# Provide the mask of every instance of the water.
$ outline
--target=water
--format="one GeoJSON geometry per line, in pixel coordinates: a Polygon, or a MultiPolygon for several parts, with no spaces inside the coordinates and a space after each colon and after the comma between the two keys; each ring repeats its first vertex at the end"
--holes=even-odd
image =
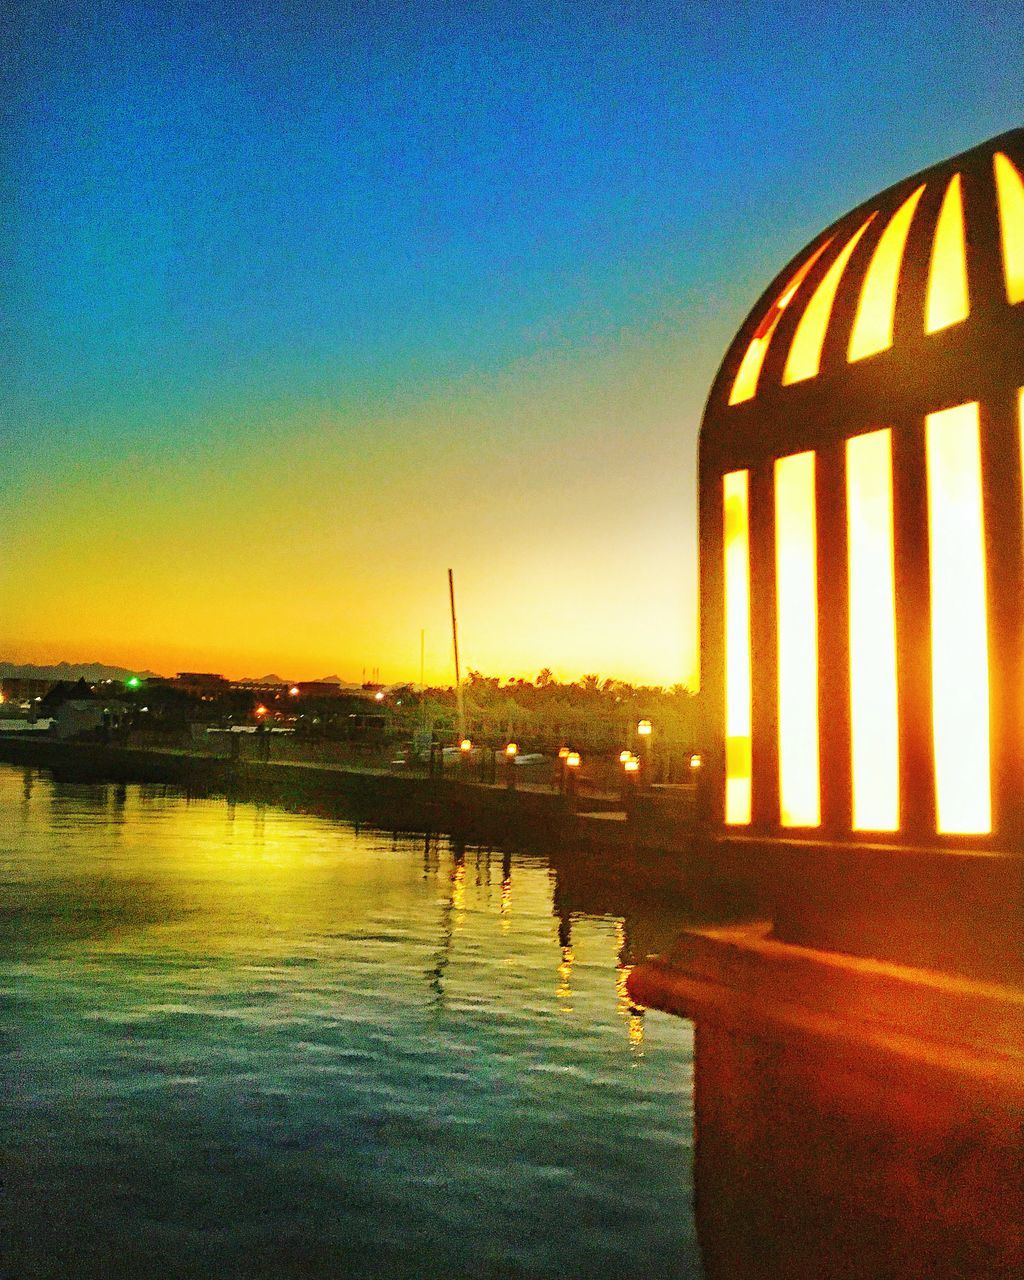
{"type": "Polygon", "coordinates": [[[216,799],[190,800],[162,789],[55,783],[44,775],[0,765],[0,1060],[4,1089],[0,1120],[0,1276],[279,1277],[304,1276],[654,1277],[699,1275],[692,1205],[692,1028],[681,1020],[635,1010],[623,988],[637,923],[614,916],[568,915],[547,860],[358,830],[345,823],[216,799]]]}

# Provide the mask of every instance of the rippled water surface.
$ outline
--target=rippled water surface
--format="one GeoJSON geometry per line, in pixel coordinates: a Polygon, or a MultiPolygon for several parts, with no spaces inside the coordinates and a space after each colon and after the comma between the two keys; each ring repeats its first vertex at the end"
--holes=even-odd
{"type": "Polygon", "coordinates": [[[4,1084],[0,1124],[2,1276],[332,1276],[687,1276],[699,1274],[692,1213],[692,1035],[689,1023],[632,1008],[623,987],[641,925],[627,917],[569,911],[565,889],[545,859],[455,847],[443,839],[392,837],[337,821],[145,788],[54,783],[48,776],[0,765],[0,1063],[4,1084]]]}

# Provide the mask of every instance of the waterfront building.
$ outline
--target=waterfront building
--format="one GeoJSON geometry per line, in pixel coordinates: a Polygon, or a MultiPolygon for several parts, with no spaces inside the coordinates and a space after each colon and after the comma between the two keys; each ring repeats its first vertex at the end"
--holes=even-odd
{"type": "Polygon", "coordinates": [[[202,672],[178,672],[171,682],[171,686],[202,700],[213,700],[223,697],[230,689],[230,683],[222,674],[202,672]]]}
{"type": "Polygon", "coordinates": [[[23,703],[30,703],[45,697],[57,682],[54,678],[24,677],[5,677],[0,680],[0,703],[19,705],[23,703]]]}

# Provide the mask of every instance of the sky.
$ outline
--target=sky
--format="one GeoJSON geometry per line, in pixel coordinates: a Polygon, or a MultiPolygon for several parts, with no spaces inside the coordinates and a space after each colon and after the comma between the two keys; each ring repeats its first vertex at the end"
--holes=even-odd
{"type": "Polygon", "coordinates": [[[419,679],[422,630],[428,682],[452,681],[446,569],[454,569],[463,667],[506,676],[601,674],[649,684],[696,680],[696,439],[705,397],[729,341],[770,279],[825,224],[900,177],[1021,123],[1024,54],[1018,6],[884,3],[787,4],[577,3],[59,3],[12,0],[0,57],[0,222],[0,659],[20,662],[103,661],[159,671],[214,670],[233,676],[419,679]]]}

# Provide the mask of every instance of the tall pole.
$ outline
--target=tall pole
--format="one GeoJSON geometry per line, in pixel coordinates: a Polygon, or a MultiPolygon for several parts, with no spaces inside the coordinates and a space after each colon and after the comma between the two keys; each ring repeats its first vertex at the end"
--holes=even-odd
{"type": "Polygon", "coordinates": [[[453,571],[449,567],[448,574],[453,642],[454,659],[456,682],[456,691],[458,730],[460,741],[465,738],[466,731],[465,720],[465,712],[460,670],[453,577],[453,571]]]}
{"type": "Polygon", "coordinates": [[[421,628],[420,659],[420,726],[421,732],[424,730],[426,721],[425,684],[425,630],[421,628]]]}

